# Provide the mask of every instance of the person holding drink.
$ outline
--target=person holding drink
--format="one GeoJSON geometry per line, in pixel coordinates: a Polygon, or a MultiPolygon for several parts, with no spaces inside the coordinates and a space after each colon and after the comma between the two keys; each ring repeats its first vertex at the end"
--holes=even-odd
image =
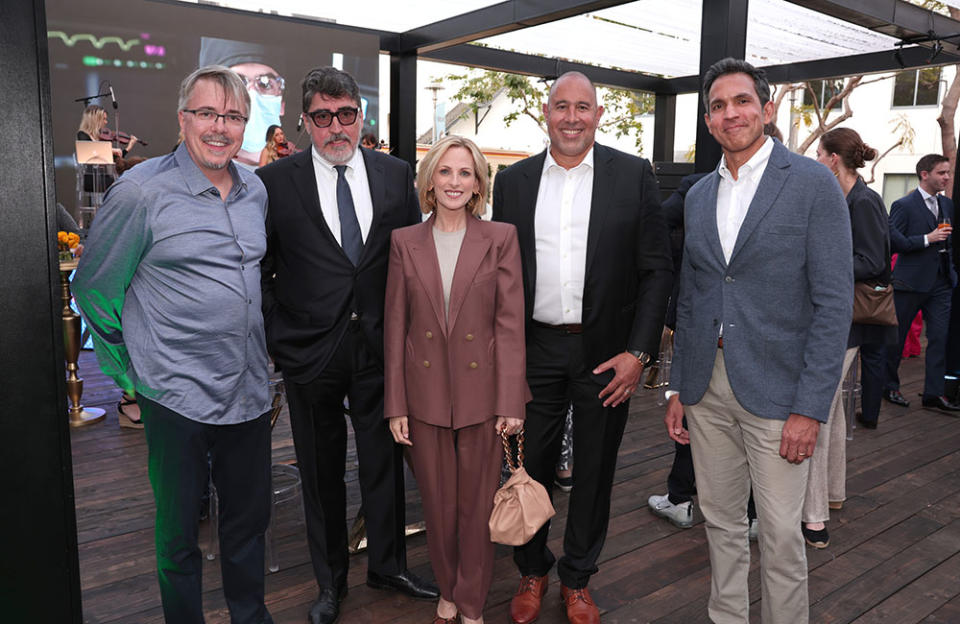
{"type": "Polygon", "coordinates": [[[952,257],[951,225],[954,207],[951,199],[940,194],[952,180],[949,160],[940,154],[928,154],[919,160],[916,167],[919,184],[916,190],[892,204],[889,220],[892,251],[899,254],[893,273],[894,297],[899,327],[898,345],[887,350],[887,371],[884,397],[890,402],[904,406],[910,405],[899,391],[898,370],[907,333],[913,319],[920,309],[927,324],[927,341],[925,367],[925,381],[922,397],[922,406],[951,412],[960,411],[960,406],[944,397],[946,344],[953,288],[958,284],[952,257]]]}
{"type": "Polygon", "coordinates": [[[494,549],[487,526],[499,480],[503,453],[499,433],[513,434],[521,431],[529,391],[525,378],[524,303],[517,229],[511,224],[484,221],[478,217],[485,210],[488,185],[486,161],[473,141],[452,135],[437,142],[419,164],[420,208],[431,217],[422,223],[392,231],[384,320],[385,385],[384,414],[396,443],[409,446],[423,503],[429,554],[441,594],[434,624],[455,623],[459,612],[466,624],[481,623],[483,606],[492,581],[494,549]]]}

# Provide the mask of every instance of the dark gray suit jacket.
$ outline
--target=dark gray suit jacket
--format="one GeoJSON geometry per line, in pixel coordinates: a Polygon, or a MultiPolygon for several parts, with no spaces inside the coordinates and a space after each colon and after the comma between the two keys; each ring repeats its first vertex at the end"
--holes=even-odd
{"type": "Polygon", "coordinates": [[[690,189],[685,202],[685,237],[671,385],[679,390],[681,404],[696,404],[703,396],[711,379],[720,325],[724,328],[724,357],[730,384],[741,407],[762,418],[785,419],[793,412],[825,422],[840,376],[852,311],[853,284],[851,230],[847,204],[838,183],[826,167],[810,159],[791,153],[777,141],[735,243],[729,264],[724,259],[717,226],[716,207],[720,176],[716,170],[690,189]]]}

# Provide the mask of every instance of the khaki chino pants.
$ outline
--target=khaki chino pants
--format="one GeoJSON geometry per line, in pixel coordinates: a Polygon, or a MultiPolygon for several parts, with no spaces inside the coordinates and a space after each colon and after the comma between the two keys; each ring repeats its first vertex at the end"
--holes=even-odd
{"type": "Polygon", "coordinates": [[[809,471],[806,462],[797,465],[789,463],[778,455],[784,421],[760,418],[746,411],[737,401],[729,384],[722,351],[718,349],[709,387],[699,403],[685,407],[695,468],[699,503],[705,519],[711,564],[711,594],[708,605],[709,618],[716,624],[747,624],[749,620],[748,576],[750,559],[746,508],[752,482],[760,529],[762,620],[764,624],[807,624],[809,617],[805,544],[800,530],[802,505],[809,471]]]}

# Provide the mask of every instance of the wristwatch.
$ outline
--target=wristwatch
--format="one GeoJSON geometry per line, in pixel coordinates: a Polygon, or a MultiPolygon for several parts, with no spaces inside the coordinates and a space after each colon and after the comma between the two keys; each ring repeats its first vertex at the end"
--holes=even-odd
{"type": "Polygon", "coordinates": [[[651,360],[651,356],[647,353],[642,351],[636,350],[628,350],[626,352],[635,357],[640,365],[644,367],[648,365],[651,360]]]}

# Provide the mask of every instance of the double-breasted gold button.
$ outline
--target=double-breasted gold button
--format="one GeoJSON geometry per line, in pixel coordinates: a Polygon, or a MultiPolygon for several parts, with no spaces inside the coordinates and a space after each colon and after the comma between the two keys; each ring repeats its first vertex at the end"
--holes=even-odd
{"type": "Polygon", "coordinates": [[[465,336],[466,341],[470,341],[474,340],[474,335],[469,333],[465,336]]]}
{"type": "Polygon", "coordinates": [[[430,362],[425,360],[423,363],[424,367],[429,368],[431,364],[430,363],[430,362]]]}
{"type": "Polygon", "coordinates": [[[475,369],[478,368],[478,363],[474,361],[475,362],[470,362],[469,366],[471,369],[475,369]]]}
{"type": "Polygon", "coordinates": [[[426,338],[428,339],[432,339],[433,335],[432,331],[428,330],[425,333],[426,338]]]}

